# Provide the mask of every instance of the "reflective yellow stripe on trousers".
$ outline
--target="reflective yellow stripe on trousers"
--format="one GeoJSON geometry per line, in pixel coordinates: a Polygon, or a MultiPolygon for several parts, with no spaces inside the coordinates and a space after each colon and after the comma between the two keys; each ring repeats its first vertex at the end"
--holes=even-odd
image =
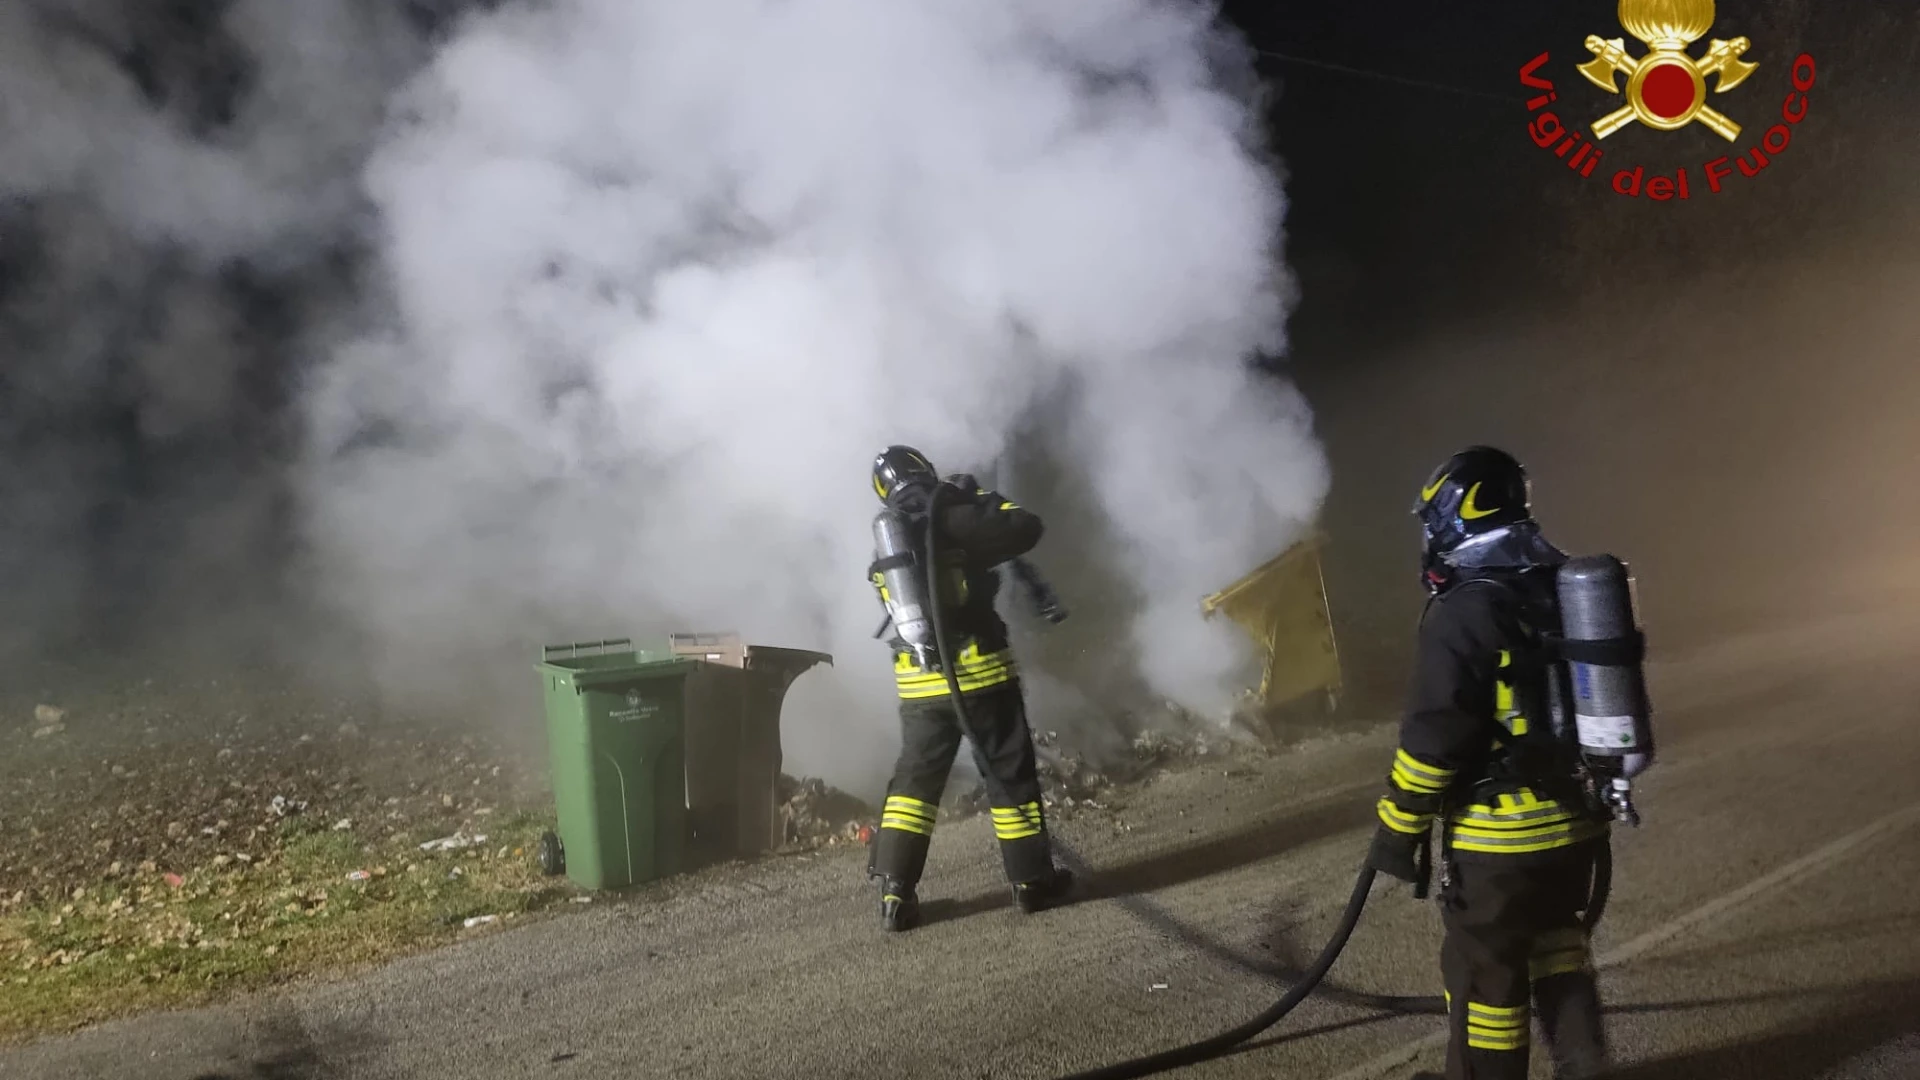
{"type": "Polygon", "coordinates": [[[1537,939],[1529,963],[1530,978],[1535,981],[1555,976],[1588,970],[1590,963],[1589,945],[1585,931],[1576,927],[1547,932],[1537,939]]]}
{"type": "Polygon", "coordinates": [[[1041,803],[1030,802],[1017,807],[995,807],[991,810],[996,836],[1000,841],[1012,841],[1041,835],[1043,830],[1043,817],[1041,803]]]}
{"type": "Polygon", "coordinates": [[[929,837],[936,824],[938,809],[934,804],[902,795],[889,795],[884,804],[880,827],[884,829],[893,829],[929,837]]]}
{"type": "MultiPolygon", "coordinates": [[[[1467,1006],[1466,1024],[1468,1045],[1476,1049],[1492,1051],[1516,1051],[1528,1048],[1530,1041],[1530,1013],[1528,1005],[1509,1007],[1492,1006],[1470,1001],[1467,1006]]],[[[1445,996],[1450,1011],[1453,999],[1449,991],[1445,996]]]]}

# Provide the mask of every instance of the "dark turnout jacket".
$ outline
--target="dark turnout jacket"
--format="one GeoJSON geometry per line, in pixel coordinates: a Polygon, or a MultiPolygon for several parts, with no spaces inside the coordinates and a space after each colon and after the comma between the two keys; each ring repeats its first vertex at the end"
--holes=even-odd
{"type": "Polygon", "coordinates": [[[1550,571],[1543,585],[1539,575],[1484,578],[1457,583],[1430,604],[1419,629],[1414,676],[1386,793],[1376,806],[1384,826],[1404,835],[1424,835],[1436,817],[1443,822],[1446,850],[1456,858],[1540,858],[1602,835],[1606,824],[1592,815],[1572,776],[1571,762],[1549,728],[1547,659],[1540,636],[1553,610],[1538,590],[1551,587],[1550,571]]]}
{"type": "MultiPolygon", "coordinates": [[[[1005,625],[994,607],[1001,580],[996,567],[1034,549],[1045,530],[1040,518],[998,493],[978,486],[963,476],[966,486],[944,485],[939,506],[938,545],[941,564],[934,585],[940,589],[949,647],[955,649],[954,670],[963,693],[1011,682],[1017,675],[1005,625]]],[[[951,691],[941,671],[922,671],[905,641],[894,639],[896,685],[901,698],[911,700],[944,696],[951,691]]],[[[923,522],[930,492],[924,487],[899,491],[889,504],[923,522]]],[[[870,577],[884,604],[886,586],[877,571],[870,577]]]]}

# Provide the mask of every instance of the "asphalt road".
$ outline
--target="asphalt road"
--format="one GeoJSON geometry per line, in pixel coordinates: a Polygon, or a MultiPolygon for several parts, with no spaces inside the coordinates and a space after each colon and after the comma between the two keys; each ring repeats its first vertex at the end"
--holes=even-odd
{"type": "MultiPolygon", "coordinates": [[[[1267,1004],[1317,949],[1344,904],[1371,828],[1370,807],[1391,749],[1391,732],[1384,726],[1259,763],[1177,773],[1133,794],[1109,817],[1074,819],[1063,834],[1096,870],[1078,905],[1026,918],[1009,908],[985,821],[954,824],[939,835],[925,893],[931,924],[905,936],[879,933],[857,851],[804,856],[735,867],[562,918],[484,936],[350,980],[301,986],[211,1009],[130,1019],[0,1054],[0,1077],[42,1080],[316,1080],[326,1078],[948,1077],[1047,1078],[1167,1047],[1237,1022],[1267,1004]]],[[[1860,1080],[1920,1076],[1920,707],[1920,617],[1838,620],[1725,643],[1710,653],[1667,659],[1652,671],[1660,712],[1661,762],[1639,787],[1644,828],[1618,836],[1615,898],[1596,942],[1624,1079],[1860,1080]]],[[[1398,886],[1380,885],[1332,984],[1251,1048],[1183,1073],[1195,1080],[1236,1077],[1398,1078],[1440,1061],[1436,1017],[1383,1010],[1365,994],[1437,994],[1437,915],[1398,886]]]]}

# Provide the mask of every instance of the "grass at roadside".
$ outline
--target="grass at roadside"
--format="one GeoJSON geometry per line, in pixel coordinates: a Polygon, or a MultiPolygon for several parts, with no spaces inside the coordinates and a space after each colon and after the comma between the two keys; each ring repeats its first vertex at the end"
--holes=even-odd
{"type": "MultiPolygon", "coordinates": [[[[333,976],[500,928],[587,898],[565,879],[542,876],[533,853],[553,814],[542,728],[388,716],[282,689],[228,682],[178,687],[103,687],[50,704],[31,697],[0,698],[0,1043],[27,1039],[145,1010],[210,1002],[302,976],[333,976]],[[423,843],[460,836],[456,850],[422,850],[423,843]]],[[[872,808],[816,780],[783,779],[778,794],[788,850],[859,843],[859,825],[873,825],[872,808]]],[[[1070,816],[1113,779],[1056,745],[1051,733],[1040,739],[1049,812],[1070,816]]],[[[1142,736],[1128,777],[1187,755],[1188,749],[1142,736]]],[[[985,791],[957,785],[950,791],[951,816],[986,810],[985,791]]]]}
{"type": "Polygon", "coordinates": [[[543,823],[530,813],[508,815],[462,838],[472,844],[452,851],[422,851],[418,845],[438,838],[421,831],[372,839],[302,816],[281,821],[267,853],[242,859],[219,860],[182,875],[164,874],[147,864],[61,899],[16,907],[0,915],[0,1040],[12,1041],[140,1010],[180,1005],[309,973],[333,972],[419,950],[500,926],[578,895],[563,879],[542,877],[532,853],[543,823]],[[495,917],[469,930],[467,919],[495,917]]]}

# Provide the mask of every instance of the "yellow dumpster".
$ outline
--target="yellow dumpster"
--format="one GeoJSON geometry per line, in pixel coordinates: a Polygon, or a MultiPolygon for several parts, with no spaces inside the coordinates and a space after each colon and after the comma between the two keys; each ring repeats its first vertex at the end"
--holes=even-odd
{"type": "Polygon", "coordinates": [[[1316,532],[1232,584],[1202,600],[1202,612],[1208,618],[1221,613],[1241,627],[1266,652],[1260,686],[1251,694],[1257,704],[1267,707],[1283,705],[1317,691],[1325,692],[1330,709],[1337,701],[1342,676],[1319,557],[1325,536],[1316,532]]]}

